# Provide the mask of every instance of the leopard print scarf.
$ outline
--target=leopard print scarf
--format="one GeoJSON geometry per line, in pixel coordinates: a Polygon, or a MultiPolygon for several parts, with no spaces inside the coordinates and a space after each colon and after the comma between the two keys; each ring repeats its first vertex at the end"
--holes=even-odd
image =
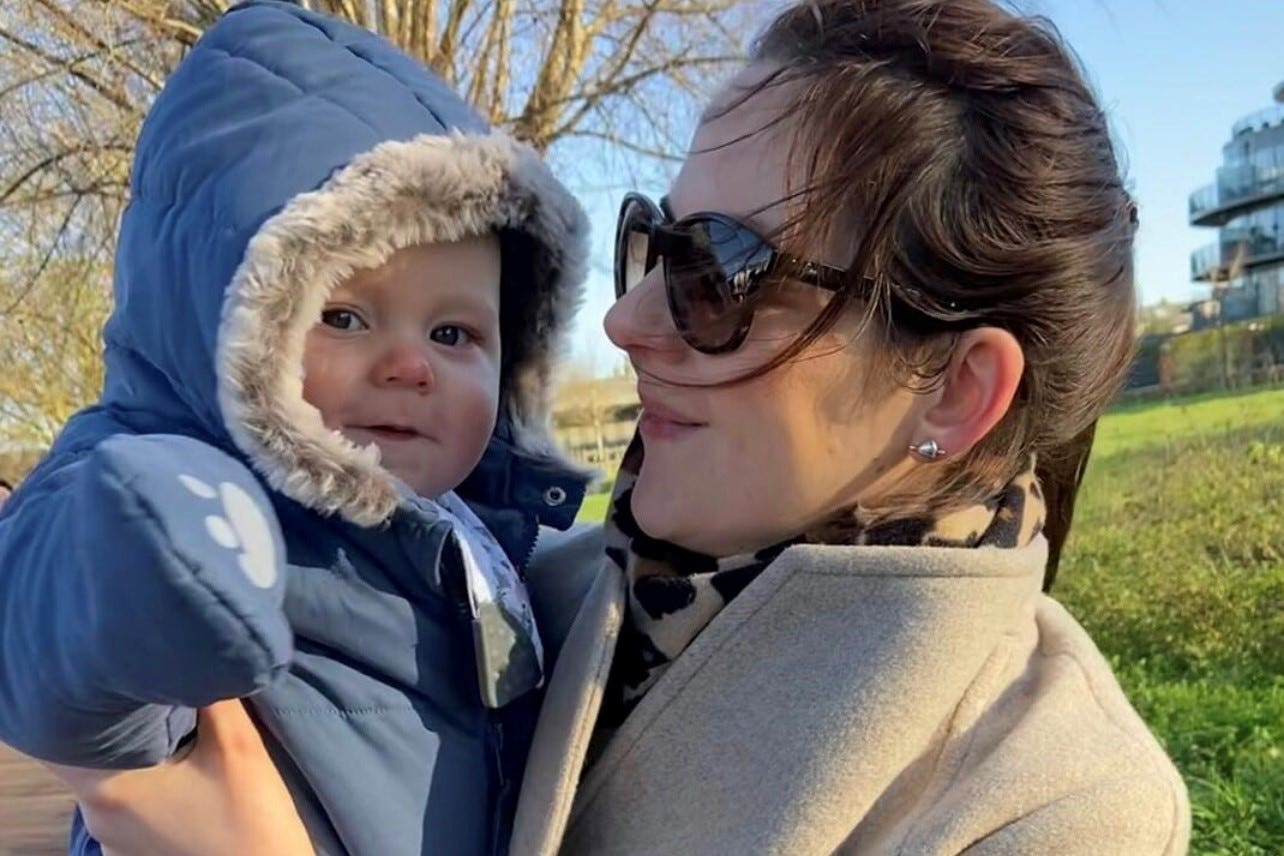
{"type": "MultiPolygon", "coordinates": [[[[641,440],[635,437],[621,464],[605,529],[607,557],[627,575],[627,606],[604,699],[600,724],[610,729],[619,725],[667,668],[721,610],[789,546],[799,543],[835,543],[832,539],[799,537],[747,555],[718,559],[651,538],[640,530],[631,512],[632,489],[644,455],[641,440]]],[[[948,513],[890,520],[865,527],[854,521],[844,527],[841,543],[874,546],[921,546],[1014,548],[1028,545],[1044,528],[1045,507],[1032,456],[1026,468],[988,501],[948,513]]]]}

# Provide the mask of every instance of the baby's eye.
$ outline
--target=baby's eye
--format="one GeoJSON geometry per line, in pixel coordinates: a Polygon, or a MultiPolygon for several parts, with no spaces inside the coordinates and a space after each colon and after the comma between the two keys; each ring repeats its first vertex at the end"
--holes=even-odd
{"type": "Polygon", "coordinates": [[[471,334],[463,328],[456,325],[443,325],[433,329],[430,334],[430,340],[451,347],[457,347],[471,342],[473,338],[471,334]]]}
{"type": "Polygon", "coordinates": [[[342,309],[326,309],[321,313],[321,322],[326,325],[339,330],[348,331],[356,331],[368,329],[368,326],[358,314],[350,310],[342,309]]]}

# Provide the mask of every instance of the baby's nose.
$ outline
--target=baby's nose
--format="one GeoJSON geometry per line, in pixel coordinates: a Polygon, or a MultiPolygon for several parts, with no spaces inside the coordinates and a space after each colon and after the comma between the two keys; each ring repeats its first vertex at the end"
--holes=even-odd
{"type": "Polygon", "coordinates": [[[379,384],[390,386],[408,386],[417,388],[423,393],[432,389],[434,378],[431,364],[426,352],[426,348],[405,343],[399,343],[388,348],[376,368],[376,379],[379,384]]]}

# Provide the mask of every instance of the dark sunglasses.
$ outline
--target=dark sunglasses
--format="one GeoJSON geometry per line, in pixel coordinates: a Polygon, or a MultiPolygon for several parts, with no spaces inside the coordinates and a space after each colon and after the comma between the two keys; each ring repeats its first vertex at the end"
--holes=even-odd
{"type": "Polygon", "coordinates": [[[686,344],[704,354],[727,353],[741,346],[751,328],[761,288],[770,277],[786,278],[831,291],[839,291],[848,275],[845,270],[783,253],[747,226],[726,215],[705,212],[674,220],[664,199],[659,205],[640,194],[628,193],[621,206],[616,235],[615,284],[617,300],[635,287],[662,261],[667,300],[675,326],[686,344]]]}

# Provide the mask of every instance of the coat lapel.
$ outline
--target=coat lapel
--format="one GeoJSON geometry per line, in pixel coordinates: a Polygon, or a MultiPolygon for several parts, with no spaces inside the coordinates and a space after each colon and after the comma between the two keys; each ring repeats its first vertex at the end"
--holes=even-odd
{"type": "Polygon", "coordinates": [[[540,715],[521,790],[510,851],[515,856],[556,853],[560,846],[601,704],[622,619],[625,599],[624,576],[610,561],[600,560],[600,571],[589,588],[560,649],[540,715]]]}
{"type": "Polygon", "coordinates": [[[785,553],[719,615],[661,678],[607,744],[591,770],[582,769],[619,625],[624,590],[618,572],[607,564],[580,612],[550,686],[522,794],[513,854],[684,852],[833,852],[906,770],[924,768],[967,689],[1003,640],[1031,616],[1047,545],[1040,537],[1028,549],[975,551],[913,548],[794,547],[785,553]]]}

